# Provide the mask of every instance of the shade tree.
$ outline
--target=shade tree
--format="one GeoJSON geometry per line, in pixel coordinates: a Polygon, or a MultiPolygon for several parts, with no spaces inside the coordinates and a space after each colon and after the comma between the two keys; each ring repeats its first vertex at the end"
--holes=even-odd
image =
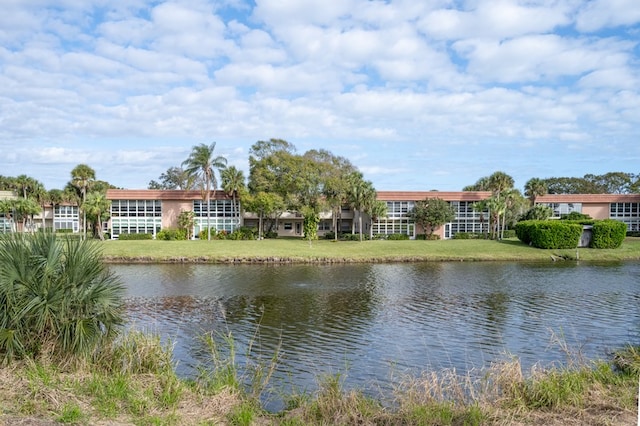
{"type": "Polygon", "coordinates": [[[445,200],[435,197],[437,198],[428,198],[415,202],[414,207],[408,212],[408,216],[414,220],[424,231],[429,240],[436,228],[450,222],[455,218],[455,214],[453,206],[445,200]]]}

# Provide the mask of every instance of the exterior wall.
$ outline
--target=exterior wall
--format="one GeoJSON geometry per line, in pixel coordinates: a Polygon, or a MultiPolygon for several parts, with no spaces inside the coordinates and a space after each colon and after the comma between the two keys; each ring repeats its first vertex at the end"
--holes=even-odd
{"type": "Polygon", "coordinates": [[[612,219],[624,222],[627,226],[628,231],[640,231],[640,194],[552,194],[539,197],[536,200],[536,204],[558,203],[577,203],[581,204],[581,213],[586,214],[595,219],[612,219]]]}
{"type": "Polygon", "coordinates": [[[484,191],[445,192],[435,191],[378,191],[378,200],[387,202],[387,217],[375,221],[373,225],[373,233],[387,235],[396,233],[407,234],[411,239],[426,232],[421,226],[415,223],[408,217],[408,213],[414,206],[415,202],[429,198],[439,198],[449,202],[454,206],[456,214],[454,221],[446,225],[435,228],[432,233],[442,239],[451,237],[458,232],[479,232],[487,227],[488,216],[486,212],[481,221],[481,213],[469,211],[471,205],[475,202],[489,198],[492,193],[484,191]]]}
{"type": "Polygon", "coordinates": [[[178,228],[178,217],[182,211],[193,211],[193,201],[177,200],[166,200],[162,202],[162,228],[178,228]]]}
{"type": "Polygon", "coordinates": [[[593,203],[589,204],[583,204],[582,209],[582,213],[588,215],[594,219],[609,219],[610,203],[593,203]]]}

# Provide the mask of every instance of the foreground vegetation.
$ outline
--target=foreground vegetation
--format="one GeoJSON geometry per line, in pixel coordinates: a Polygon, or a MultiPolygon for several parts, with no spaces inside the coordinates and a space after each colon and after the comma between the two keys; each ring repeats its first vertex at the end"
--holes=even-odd
{"type": "MultiPolygon", "coordinates": [[[[534,260],[523,253],[542,253],[545,257],[568,258],[569,254],[534,249],[515,241],[378,241],[363,243],[306,242],[299,240],[249,241],[110,241],[101,243],[76,239],[57,240],[54,234],[12,235],[0,240],[0,393],[0,424],[52,425],[57,424],[152,425],[287,425],[615,425],[636,423],[640,348],[631,346],[618,351],[610,360],[590,362],[570,357],[566,366],[550,366],[524,371],[517,359],[506,359],[482,370],[460,375],[455,371],[426,371],[418,377],[403,377],[394,390],[374,398],[363,390],[342,388],[343,376],[319,377],[317,390],[312,393],[291,393],[283,396],[287,408],[274,414],[263,410],[261,396],[270,388],[270,376],[277,366],[278,354],[267,360],[255,359],[251,352],[236,358],[233,336],[202,336],[210,355],[196,377],[186,379],[176,376],[171,347],[155,336],[134,331],[118,335],[122,307],[119,283],[100,260],[104,256],[109,259],[159,261],[308,261],[513,260],[534,260]]],[[[599,260],[639,258],[640,242],[630,240],[617,250],[581,250],[599,260]]]]}
{"type": "Polygon", "coordinates": [[[563,259],[593,261],[607,261],[640,260],[640,238],[626,238],[621,247],[614,249],[568,249],[544,250],[529,246],[515,239],[497,241],[491,240],[393,241],[368,241],[362,242],[321,240],[310,242],[300,239],[282,239],[243,241],[216,240],[174,241],[107,241],[103,243],[104,259],[110,262],[200,262],[221,263],[336,262],[399,262],[422,261],[554,261],[563,259]]]}
{"type": "Polygon", "coordinates": [[[516,359],[495,364],[478,374],[459,376],[455,371],[425,372],[419,377],[407,377],[384,402],[367,396],[362,391],[342,389],[340,375],[319,379],[318,390],[312,394],[289,395],[287,408],[279,413],[268,413],[261,408],[259,395],[268,383],[268,375],[258,365],[249,373],[241,371],[232,357],[222,358],[213,350],[210,368],[202,368],[200,376],[189,381],[177,378],[172,365],[170,347],[162,345],[157,337],[131,332],[87,358],[50,358],[45,356],[11,363],[0,368],[0,424],[33,424],[179,425],[523,425],[633,425],[637,415],[638,373],[640,369],[640,349],[631,347],[619,351],[611,362],[569,363],[569,367],[540,369],[524,372],[516,359]]]}

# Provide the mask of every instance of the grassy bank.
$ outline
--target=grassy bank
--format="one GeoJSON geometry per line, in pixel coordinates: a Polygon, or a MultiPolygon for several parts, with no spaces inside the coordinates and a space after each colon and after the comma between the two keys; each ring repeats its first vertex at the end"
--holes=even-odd
{"type": "Polygon", "coordinates": [[[594,261],[640,260],[640,238],[627,238],[621,248],[600,250],[584,248],[569,250],[542,250],[528,246],[515,239],[502,241],[482,240],[404,241],[367,241],[363,242],[319,240],[311,243],[305,240],[291,239],[279,239],[256,241],[231,241],[225,240],[203,241],[107,241],[103,243],[103,252],[105,260],[112,262],[197,262],[224,263],[277,262],[393,262],[426,261],[555,261],[564,259],[594,261]]]}
{"type": "Polygon", "coordinates": [[[509,360],[494,365],[477,375],[478,379],[458,375],[455,371],[425,372],[419,377],[408,377],[393,391],[393,405],[385,405],[356,391],[343,391],[339,375],[320,379],[318,390],[312,394],[289,395],[288,409],[278,413],[268,413],[262,410],[256,396],[267,383],[261,375],[252,376],[259,382],[250,392],[239,384],[246,381],[232,359],[216,359],[211,362],[217,368],[203,369],[200,377],[187,381],[179,379],[172,370],[170,349],[162,346],[157,338],[132,332],[111,346],[102,349],[90,361],[41,359],[16,362],[0,368],[0,424],[45,425],[57,424],[126,425],[378,425],[634,425],[637,414],[637,396],[640,359],[637,347],[619,352],[610,362],[578,363],[566,368],[535,369],[525,374],[517,360],[509,360]]]}

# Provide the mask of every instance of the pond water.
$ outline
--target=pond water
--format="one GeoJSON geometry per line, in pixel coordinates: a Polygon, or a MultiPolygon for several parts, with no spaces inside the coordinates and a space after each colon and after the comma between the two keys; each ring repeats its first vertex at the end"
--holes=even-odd
{"type": "MultiPolygon", "coordinates": [[[[579,262],[534,263],[468,262],[320,265],[214,265],[198,264],[110,265],[127,286],[129,320],[134,327],[157,333],[173,343],[178,373],[184,376],[194,376],[197,366],[211,364],[201,339],[206,333],[233,334],[240,364],[279,355],[277,367],[270,384],[280,391],[314,391],[321,376],[341,374],[346,388],[357,388],[372,393],[389,388],[397,378],[407,374],[417,376],[427,370],[453,368],[461,372],[476,370],[512,356],[518,357],[526,370],[537,362],[544,365],[567,361],[567,353],[557,341],[564,342],[572,352],[590,359],[607,357],[608,352],[629,343],[640,344],[640,262],[598,264],[579,262]]],[[[272,394],[264,404],[273,409],[280,409],[278,398],[272,394]]]]}

